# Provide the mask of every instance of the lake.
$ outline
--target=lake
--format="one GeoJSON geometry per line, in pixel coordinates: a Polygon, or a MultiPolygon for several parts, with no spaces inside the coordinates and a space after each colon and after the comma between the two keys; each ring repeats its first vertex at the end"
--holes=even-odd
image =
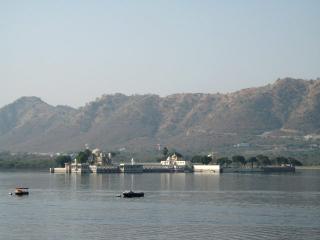
{"type": "Polygon", "coordinates": [[[0,239],[92,239],[249,239],[320,239],[320,170],[300,170],[295,173],[281,174],[223,174],[217,175],[185,173],[115,174],[102,174],[80,175],[51,174],[46,172],[0,172],[0,239]],[[122,191],[131,189],[145,191],[145,197],[137,199],[126,199],[117,197],[122,191]],[[21,197],[8,195],[17,186],[30,187],[30,195],[21,197]]]}

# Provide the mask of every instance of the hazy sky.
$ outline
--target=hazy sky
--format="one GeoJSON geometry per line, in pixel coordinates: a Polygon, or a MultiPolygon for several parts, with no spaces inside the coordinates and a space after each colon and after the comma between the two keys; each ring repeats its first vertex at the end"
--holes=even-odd
{"type": "Polygon", "coordinates": [[[80,106],[104,94],[110,94],[118,92],[129,94],[155,93],[163,96],[179,92],[228,92],[248,87],[265,85],[286,76],[309,79],[320,77],[320,1],[316,0],[273,0],[224,1],[186,0],[150,0],[146,1],[130,0],[99,1],[89,0],[47,0],[29,1],[0,0],[0,107],[22,96],[37,96],[52,105],[62,104],[80,106]]]}

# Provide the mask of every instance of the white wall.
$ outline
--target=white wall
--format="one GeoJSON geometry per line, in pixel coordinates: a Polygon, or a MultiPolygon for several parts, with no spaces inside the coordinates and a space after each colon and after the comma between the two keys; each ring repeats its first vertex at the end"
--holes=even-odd
{"type": "Polygon", "coordinates": [[[220,173],[220,165],[193,165],[193,168],[194,172],[205,172],[220,173]]]}

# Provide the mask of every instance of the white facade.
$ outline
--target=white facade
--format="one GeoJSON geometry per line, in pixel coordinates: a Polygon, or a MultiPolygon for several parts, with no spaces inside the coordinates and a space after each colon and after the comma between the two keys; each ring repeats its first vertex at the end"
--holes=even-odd
{"type": "Polygon", "coordinates": [[[88,163],[79,163],[78,164],[77,159],[75,159],[75,162],[70,165],[71,171],[73,173],[88,173],[90,172],[89,165],[88,163]]]}
{"type": "Polygon", "coordinates": [[[111,158],[111,154],[108,154],[108,155],[101,151],[101,150],[97,148],[92,151],[92,156],[91,156],[94,163],[99,166],[110,165],[112,165],[111,158]]]}
{"type": "Polygon", "coordinates": [[[171,167],[187,167],[185,166],[189,165],[189,161],[186,161],[181,158],[183,157],[179,157],[175,154],[172,154],[174,155],[168,157],[165,161],[161,161],[161,165],[171,167]]]}
{"type": "Polygon", "coordinates": [[[193,171],[196,172],[201,172],[216,173],[220,173],[220,165],[193,165],[193,171]]]}

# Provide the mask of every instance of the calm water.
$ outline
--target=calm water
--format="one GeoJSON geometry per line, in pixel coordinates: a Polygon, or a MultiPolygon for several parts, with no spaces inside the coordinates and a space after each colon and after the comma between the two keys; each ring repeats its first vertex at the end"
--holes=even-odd
{"type": "Polygon", "coordinates": [[[305,170],[292,174],[232,174],[210,175],[184,173],[170,174],[149,174],[123,175],[119,174],[77,175],[72,175],[26,172],[0,172],[0,239],[111,239],[250,239],[320,239],[320,171],[305,170]],[[125,199],[115,197],[125,190],[130,189],[132,183],[135,190],[141,190],[145,192],[145,198],[137,199],[125,199]],[[16,185],[30,186],[30,195],[23,197],[9,196],[8,192],[13,191],[16,185]]]}

